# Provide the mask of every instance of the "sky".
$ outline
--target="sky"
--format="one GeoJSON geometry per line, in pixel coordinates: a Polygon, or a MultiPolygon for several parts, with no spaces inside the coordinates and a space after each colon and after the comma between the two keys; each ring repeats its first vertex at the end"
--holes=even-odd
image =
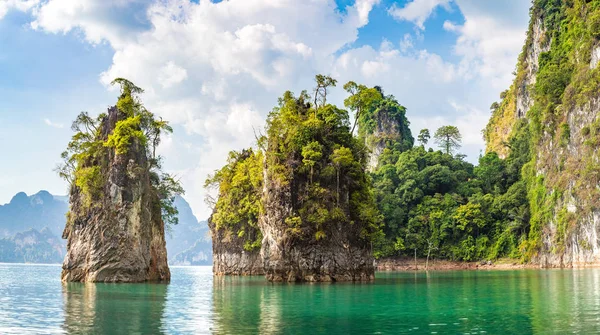
{"type": "Polygon", "coordinates": [[[165,169],[180,178],[186,191],[185,196],[197,217],[203,220],[210,216],[210,208],[204,203],[205,191],[203,185],[207,175],[224,165],[229,150],[240,150],[255,144],[254,132],[262,129],[266,116],[286,89],[295,92],[312,89],[316,73],[331,75],[341,84],[331,93],[330,102],[342,105],[346,96],[341,86],[350,80],[370,86],[379,85],[406,107],[413,134],[426,127],[433,132],[438,126],[450,124],[458,127],[463,135],[462,153],[474,164],[485,145],[481,133],[490,115],[489,107],[511,83],[517,59],[525,40],[530,3],[526,0],[129,0],[0,0],[0,149],[3,159],[0,165],[0,204],[8,202],[20,190],[32,195],[42,189],[58,195],[67,193],[67,184],[53,171],[72,134],[70,123],[82,110],[97,115],[116,102],[118,91],[109,84],[114,78],[125,77],[146,90],[142,99],[147,108],[173,124],[175,132],[163,140],[159,152],[165,159],[165,169]]]}

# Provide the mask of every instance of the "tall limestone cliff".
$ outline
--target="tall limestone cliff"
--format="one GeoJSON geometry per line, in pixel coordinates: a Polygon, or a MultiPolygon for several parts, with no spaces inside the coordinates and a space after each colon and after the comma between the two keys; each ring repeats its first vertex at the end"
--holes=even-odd
{"type": "Polygon", "coordinates": [[[531,12],[531,20],[525,46],[519,59],[515,81],[509,89],[501,95],[501,101],[492,105],[492,117],[484,133],[488,151],[496,151],[503,157],[523,162],[522,177],[527,186],[530,214],[528,239],[521,246],[526,258],[543,266],[582,266],[600,262],[600,155],[597,149],[600,142],[600,72],[598,65],[600,50],[600,0],[534,0],[531,12]]]}
{"type": "Polygon", "coordinates": [[[172,206],[176,192],[181,194],[180,185],[169,176],[160,172],[159,159],[152,154],[159,141],[161,132],[170,130],[166,122],[157,120],[142,106],[137,97],[142,91],[126,80],[119,80],[122,90],[117,106],[109,108],[108,113],[100,115],[96,121],[83,112],[72,125],[76,133],[64,154],[65,164],[59,168],[60,174],[71,182],[70,199],[70,210],[63,236],[67,241],[67,254],[63,263],[62,281],[101,282],[127,282],[170,281],[165,242],[165,222],[176,220],[177,210],[172,206]]]}
{"type": "Polygon", "coordinates": [[[264,187],[262,195],[264,210],[259,220],[259,225],[264,237],[261,252],[267,279],[273,281],[353,281],[372,280],[374,276],[373,258],[370,241],[373,235],[380,232],[380,217],[371,194],[366,173],[366,150],[359,140],[353,137],[350,132],[347,112],[329,104],[312,105],[307,102],[310,98],[304,93],[296,98],[288,91],[280,100],[279,106],[268,116],[264,176],[264,187]]]}
{"type": "Polygon", "coordinates": [[[211,231],[213,246],[213,274],[218,275],[260,275],[264,274],[262,259],[260,257],[260,250],[262,235],[258,227],[258,219],[262,206],[260,202],[262,187],[262,171],[263,155],[249,150],[245,150],[241,152],[231,152],[226,165],[207,180],[207,186],[218,187],[218,198],[214,205],[214,209],[208,223],[211,231]]]}
{"type": "MultiPolygon", "coordinates": [[[[213,201],[214,211],[209,221],[213,237],[214,273],[218,275],[264,274],[269,281],[365,281],[374,279],[374,266],[371,240],[383,234],[381,229],[382,219],[376,207],[366,171],[367,151],[363,141],[352,136],[348,112],[326,102],[326,86],[320,86],[313,101],[304,91],[298,98],[290,92],[285,93],[267,119],[266,134],[258,139],[258,151],[231,152],[227,164],[207,180],[206,187],[218,187],[218,199],[213,201]]],[[[321,79],[329,85],[336,81],[328,77],[316,76],[321,79]]]]}

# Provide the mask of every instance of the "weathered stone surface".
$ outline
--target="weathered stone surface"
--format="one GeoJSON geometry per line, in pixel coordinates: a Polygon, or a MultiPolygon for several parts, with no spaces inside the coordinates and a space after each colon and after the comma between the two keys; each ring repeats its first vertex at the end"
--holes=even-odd
{"type": "MultiPolygon", "coordinates": [[[[540,241],[532,253],[532,263],[544,267],[580,267],[600,265],[600,197],[598,191],[600,182],[596,171],[599,160],[597,146],[594,142],[600,109],[600,95],[594,91],[575,100],[572,96],[578,93],[577,87],[586,82],[586,78],[594,76],[591,72],[584,71],[588,65],[592,69],[597,68],[600,57],[600,48],[596,39],[583,46],[571,45],[562,41],[561,48],[577,48],[577,58],[563,61],[572,63],[577,69],[564,90],[561,103],[551,107],[556,119],[543,118],[539,121],[526,114],[534,106],[533,89],[537,81],[541,55],[551,50],[553,43],[561,43],[556,39],[556,32],[547,30],[558,28],[544,27],[545,18],[542,10],[534,10],[523,57],[518,67],[520,70],[515,81],[516,110],[504,119],[496,122],[513,127],[518,119],[524,118],[535,127],[541,126],[541,134],[534,144],[531,152],[534,156],[532,170],[540,185],[528,185],[528,187],[543,187],[539,193],[548,200],[538,212],[544,212],[536,227],[539,231],[540,241]]],[[[502,140],[495,143],[508,141],[512,128],[498,136],[502,140]]],[[[566,5],[561,10],[570,7],[566,5]]],[[[498,146],[490,148],[497,150],[498,146]]]]}
{"type": "MultiPolygon", "coordinates": [[[[578,185],[575,180],[571,180],[556,201],[552,218],[546,225],[543,232],[541,252],[532,260],[544,267],[583,267],[595,265],[600,265],[600,211],[591,208],[597,208],[593,195],[597,188],[597,183],[591,180],[587,183],[578,185]],[[567,210],[565,216],[570,217],[569,224],[572,228],[566,233],[559,230],[560,210],[567,210]],[[564,239],[563,246],[557,246],[556,241],[564,239]]],[[[561,164],[561,162],[567,161],[566,167],[572,176],[576,176],[577,170],[586,166],[591,150],[585,141],[587,136],[583,134],[585,128],[594,123],[600,113],[600,98],[595,98],[585,105],[566,111],[568,116],[566,120],[570,130],[570,142],[565,146],[555,142],[550,134],[545,134],[540,143],[538,155],[540,161],[545,163],[538,163],[537,170],[539,175],[547,175],[550,169],[561,164]],[[552,157],[549,162],[545,157],[552,157]]]]}
{"type": "MultiPolygon", "coordinates": [[[[72,187],[70,195],[71,208],[67,225],[62,237],[67,239],[67,254],[63,263],[62,280],[69,282],[123,282],[170,281],[170,273],[167,263],[167,257],[164,234],[164,224],[161,217],[161,211],[157,196],[152,192],[147,167],[147,158],[144,146],[134,142],[126,155],[116,155],[113,150],[107,150],[108,154],[99,161],[102,173],[106,178],[101,199],[89,206],[85,206],[83,194],[76,186],[72,187]]],[[[124,116],[114,107],[108,110],[108,115],[102,123],[102,133],[105,138],[112,132],[118,119],[124,116]]]]}
{"type": "Polygon", "coordinates": [[[396,141],[401,138],[401,134],[398,122],[392,118],[386,112],[382,112],[377,115],[375,128],[372,134],[370,134],[365,139],[366,143],[365,143],[370,150],[368,158],[368,164],[367,166],[368,170],[372,172],[376,170],[379,162],[379,157],[387,146],[387,141],[396,141]]]}
{"type": "Polygon", "coordinates": [[[365,241],[358,238],[359,234],[355,226],[346,224],[327,230],[327,238],[318,241],[310,236],[304,238],[292,236],[289,232],[285,220],[292,215],[292,192],[290,187],[281,187],[265,178],[264,202],[265,206],[265,213],[261,218],[259,223],[263,236],[261,254],[264,264],[265,273],[267,280],[289,282],[301,281],[314,282],[347,281],[369,281],[374,279],[374,262],[370,248],[365,241]]]}
{"type": "MultiPolygon", "coordinates": [[[[236,235],[231,231],[229,232],[224,229],[217,229],[209,218],[209,226],[211,231],[213,247],[213,273],[218,276],[227,275],[239,275],[243,276],[252,275],[260,275],[264,274],[263,264],[259,250],[251,251],[244,250],[244,240],[236,235]]],[[[249,237],[253,240],[254,236],[249,237]]]]}
{"type": "Polygon", "coordinates": [[[552,43],[546,41],[546,29],[545,29],[541,18],[534,19],[534,21],[529,33],[532,37],[533,41],[530,46],[526,51],[526,57],[524,65],[526,68],[527,73],[522,82],[518,83],[516,117],[519,118],[525,117],[526,113],[532,107],[534,102],[530,92],[531,88],[536,82],[537,75],[539,68],[539,58],[541,53],[549,51],[552,43]]]}

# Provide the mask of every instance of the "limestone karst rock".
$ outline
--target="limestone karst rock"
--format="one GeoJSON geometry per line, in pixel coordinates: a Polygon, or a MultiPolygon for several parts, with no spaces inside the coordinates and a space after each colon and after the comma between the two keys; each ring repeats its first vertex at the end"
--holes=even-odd
{"type": "Polygon", "coordinates": [[[526,259],[546,267],[571,266],[584,266],[600,262],[600,179],[598,162],[600,158],[597,148],[600,141],[600,73],[597,68],[600,40],[600,3],[596,1],[561,1],[540,0],[533,2],[530,25],[525,44],[517,66],[515,79],[510,88],[501,95],[502,102],[493,105],[492,117],[484,132],[488,151],[495,151],[502,157],[513,155],[512,159],[526,162],[521,172],[527,187],[530,207],[529,234],[527,241],[521,241],[521,248],[526,259]]]}
{"type": "Polygon", "coordinates": [[[182,193],[179,183],[160,169],[160,157],[154,155],[154,150],[160,141],[160,133],[171,130],[166,121],[158,120],[142,106],[137,94],[143,91],[125,79],[117,79],[122,93],[116,106],[109,108],[107,114],[102,114],[94,121],[86,112],[79,115],[73,126],[76,133],[63,156],[65,164],[59,167],[59,174],[71,183],[69,199],[70,206],[63,238],[67,239],[67,254],[63,262],[62,280],[69,282],[168,282],[170,278],[165,241],[165,222],[176,223],[177,210],[173,205],[176,194],[182,193]]]}
{"type": "Polygon", "coordinates": [[[288,91],[280,100],[280,105],[270,115],[268,120],[264,170],[264,186],[262,192],[262,204],[264,208],[259,219],[259,226],[263,236],[261,252],[267,279],[271,281],[356,281],[371,280],[375,277],[370,237],[379,230],[379,215],[370,192],[366,171],[366,150],[350,132],[347,112],[332,105],[320,106],[316,109],[306,102],[307,97],[303,94],[296,98],[288,91]]]}
{"type": "MultiPolygon", "coordinates": [[[[217,229],[209,218],[209,227],[211,230],[213,249],[213,273],[216,275],[239,275],[243,276],[252,275],[264,275],[263,263],[260,254],[260,249],[252,250],[244,250],[245,239],[236,235],[233,230],[217,229]]],[[[254,234],[259,233],[257,229],[254,234]]]]}
{"type": "MultiPolygon", "coordinates": [[[[151,189],[144,146],[134,141],[126,155],[117,155],[114,150],[107,150],[108,155],[100,159],[100,173],[105,175],[106,181],[102,188],[102,196],[98,203],[88,206],[81,190],[77,187],[71,188],[70,201],[71,207],[68,223],[62,236],[68,240],[66,255],[61,276],[63,281],[102,282],[125,282],[170,281],[170,272],[168,267],[163,223],[158,199],[151,189]]],[[[114,107],[109,109],[108,113],[101,125],[102,138],[106,138],[114,129],[116,122],[124,116],[114,107]]]]}
{"type": "Polygon", "coordinates": [[[361,228],[358,224],[354,226],[339,222],[326,229],[327,238],[318,240],[307,234],[299,236],[290,232],[289,227],[289,220],[294,217],[294,196],[291,187],[282,186],[272,180],[267,179],[265,183],[264,203],[265,213],[260,220],[261,230],[264,236],[262,244],[261,254],[264,264],[266,278],[270,281],[294,282],[298,281],[317,282],[348,281],[369,281],[374,279],[374,262],[370,246],[367,242],[359,237],[361,228]]]}
{"type": "Polygon", "coordinates": [[[309,103],[305,92],[296,98],[291,92],[286,92],[267,120],[266,135],[258,139],[261,150],[254,154],[251,150],[231,152],[227,165],[206,181],[208,186],[218,185],[219,193],[210,222],[213,239],[214,274],[249,274],[264,273],[269,281],[366,281],[374,279],[374,264],[370,239],[380,231],[381,218],[374,202],[366,172],[366,150],[362,142],[350,133],[348,113],[332,105],[323,104],[318,107],[309,103]]]}

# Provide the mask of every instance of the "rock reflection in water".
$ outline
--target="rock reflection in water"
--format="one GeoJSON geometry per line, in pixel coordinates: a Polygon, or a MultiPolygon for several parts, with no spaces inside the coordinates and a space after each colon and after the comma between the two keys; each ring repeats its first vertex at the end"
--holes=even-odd
{"type": "Polygon", "coordinates": [[[108,334],[156,334],[164,332],[162,322],[168,286],[161,284],[122,284],[64,283],[63,288],[63,296],[65,320],[63,326],[65,332],[75,334],[89,333],[108,334]]]}

